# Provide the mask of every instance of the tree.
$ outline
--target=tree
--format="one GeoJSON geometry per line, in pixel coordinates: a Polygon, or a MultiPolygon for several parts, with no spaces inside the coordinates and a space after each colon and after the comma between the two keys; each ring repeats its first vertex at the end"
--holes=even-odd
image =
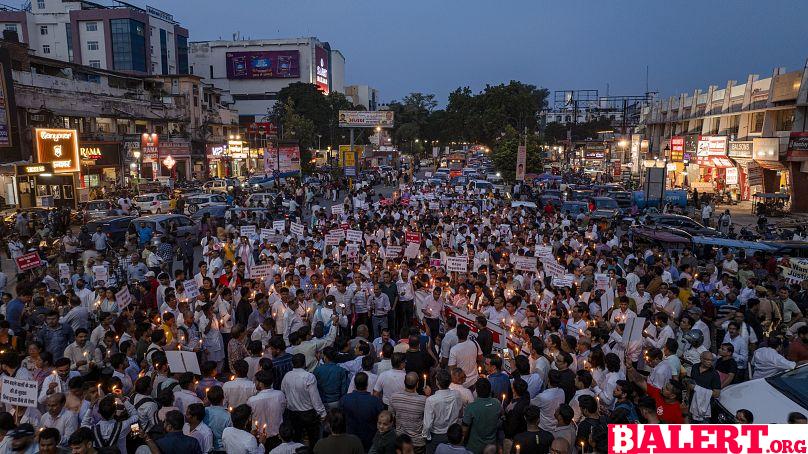
{"type": "MultiPolygon", "coordinates": [[[[504,180],[511,182],[515,181],[515,168],[517,160],[518,147],[524,143],[525,137],[509,124],[505,129],[504,133],[496,142],[492,149],[491,159],[504,180]]],[[[526,167],[526,173],[541,173],[543,170],[543,163],[541,146],[537,137],[533,134],[527,134],[526,167]]]]}
{"type": "Polygon", "coordinates": [[[310,149],[316,146],[317,136],[317,130],[314,122],[299,113],[293,99],[287,98],[285,102],[277,111],[279,122],[279,139],[281,142],[286,141],[297,141],[300,151],[301,170],[308,173],[311,169],[311,153],[310,149]]]}

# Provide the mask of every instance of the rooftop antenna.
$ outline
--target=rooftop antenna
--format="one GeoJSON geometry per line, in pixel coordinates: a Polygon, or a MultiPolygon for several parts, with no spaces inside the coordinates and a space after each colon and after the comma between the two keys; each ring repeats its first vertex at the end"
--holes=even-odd
{"type": "Polygon", "coordinates": [[[650,66],[646,65],[646,72],[645,83],[646,93],[650,92],[649,91],[649,67],[650,66]]]}

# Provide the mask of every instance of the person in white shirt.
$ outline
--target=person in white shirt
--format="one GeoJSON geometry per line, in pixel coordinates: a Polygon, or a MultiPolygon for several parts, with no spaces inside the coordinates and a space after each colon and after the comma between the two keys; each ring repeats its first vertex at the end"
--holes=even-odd
{"type": "Polygon", "coordinates": [[[747,369],[749,339],[741,334],[741,326],[737,321],[733,320],[727,324],[727,332],[724,337],[722,343],[728,343],[732,344],[734,349],[733,356],[737,364],[740,373],[747,369]]]}
{"type": "Polygon", "coordinates": [[[259,431],[258,439],[250,432],[253,428],[251,422],[251,409],[247,404],[234,408],[231,413],[232,427],[226,427],[222,433],[222,446],[224,451],[229,454],[265,454],[265,449],[263,444],[267,438],[265,434],[259,431]]]}
{"type": "Polygon", "coordinates": [[[766,347],[759,348],[753,353],[752,360],[752,366],[753,372],[752,379],[766,378],[781,372],[795,368],[797,363],[786,359],[782,354],[782,341],[776,337],[771,337],[766,347]]]}
{"type": "Polygon", "coordinates": [[[428,441],[427,452],[434,452],[437,446],[448,441],[447,433],[450,426],[459,421],[463,404],[460,396],[456,391],[449,389],[451,382],[450,374],[446,370],[440,369],[435,374],[435,380],[439,389],[426,399],[424,411],[423,437],[428,441]]]}
{"type": "Polygon", "coordinates": [[[64,408],[66,400],[65,394],[61,393],[51,394],[46,400],[47,412],[40,418],[40,430],[50,427],[56,428],[63,439],[67,439],[78,427],[79,422],[78,417],[75,413],[64,408]]]}
{"type": "Polygon", "coordinates": [[[202,454],[208,454],[213,448],[213,434],[210,428],[203,422],[205,415],[205,406],[201,403],[195,403],[188,406],[185,415],[186,422],[183,427],[183,434],[192,437],[197,440],[200,446],[202,454]]]}
{"type": "Polygon", "coordinates": [[[304,445],[293,440],[294,436],[294,427],[288,422],[284,422],[280,424],[279,431],[279,437],[282,441],[282,443],[269,451],[269,454],[296,454],[298,448],[303,447],[304,445]]]}
{"type": "Polygon", "coordinates": [[[225,406],[234,408],[242,404],[246,403],[248,399],[256,394],[256,390],[255,383],[247,378],[249,367],[246,361],[242,360],[237,360],[233,365],[236,378],[225,383],[222,385],[225,399],[225,406]]]}
{"type": "Polygon", "coordinates": [[[541,416],[539,423],[540,428],[549,432],[555,430],[557,423],[554,415],[556,411],[561,405],[565,403],[565,397],[563,389],[559,388],[561,378],[559,370],[551,370],[548,374],[548,388],[531,400],[531,404],[539,407],[541,416]]]}
{"type": "Polygon", "coordinates": [[[185,414],[189,405],[196,403],[202,403],[202,400],[198,397],[194,391],[195,386],[193,373],[187,372],[180,376],[178,380],[179,386],[174,389],[174,405],[181,413],[185,414]]]}
{"type": "Polygon", "coordinates": [[[384,405],[389,405],[390,399],[396,393],[405,391],[405,382],[406,372],[404,371],[405,363],[405,354],[397,352],[392,354],[391,361],[392,368],[380,373],[378,378],[373,388],[373,395],[381,398],[384,405]]]}
{"type": "Polygon", "coordinates": [[[298,439],[305,430],[308,435],[311,444],[315,443],[320,437],[320,421],[326,417],[326,411],[321,399],[317,386],[317,381],[314,375],[305,369],[306,363],[305,355],[297,353],[292,356],[292,365],[293,369],[284,375],[281,385],[281,390],[286,397],[290,420],[294,425],[298,439]]]}
{"type": "Polygon", "coordinates": [[[249,398],[247,403],[251,408],[254,422],[260,430],[266,433],[268,437],[276,437],[279,433],[280,424],[283,419],[283,414],[286,408],[286,398],[282,392],[273,388],[274,377],[272,372],[261,370],[256,373],[255,377],[255,381],[258,391],[256,395],[249,398]]]}
{"type": "Polygon", "coordinates": [[[475,384],[478,378],[478,368],[482,360],[482,351],[475,341],[468,339],[470,328],[464,324],[459,324],[457,330],[458,344],[452,347],[449,353],[448,366],[451,368],[456,367],[462,369],[466,376],[465,387],[470,388],[475,384]]]}

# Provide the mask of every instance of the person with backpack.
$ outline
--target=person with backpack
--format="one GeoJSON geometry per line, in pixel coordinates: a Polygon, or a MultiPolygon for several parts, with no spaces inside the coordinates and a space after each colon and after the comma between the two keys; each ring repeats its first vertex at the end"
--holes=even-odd
{"type": "Polygon", "coordinates": [[[121,453],[126,452],[126,440],[133,424],[137,423],[143,428],[149,421],[141,417],[134,405],[124,396],[118,397],[112,393],[102,397],[98,405],[98,414],[101,419],[97,423],[93,423],[93,412],[87,412],[82,421],[82,427],[89,427],[94,433],[94,448],[99,449],[116,447],[121,453]],[[116,418],[117,406],[122,404],[127,415],[126,419],[120,420],[116,418]]]}

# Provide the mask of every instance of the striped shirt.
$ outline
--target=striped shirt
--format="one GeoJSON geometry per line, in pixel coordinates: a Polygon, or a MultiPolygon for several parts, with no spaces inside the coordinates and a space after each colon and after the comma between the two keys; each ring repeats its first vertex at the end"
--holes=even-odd
{"type": "Polygon", "coordinates": [[[405,392],[397,393],[390,397],[388,407],[395,417],[396,427],[396,433],[399,434],[405,433],[411,437],[414,446],[423,446],[427,443],[423,437],[423,426],[426,396],[420,395],[414,392],[405,392]]]}

